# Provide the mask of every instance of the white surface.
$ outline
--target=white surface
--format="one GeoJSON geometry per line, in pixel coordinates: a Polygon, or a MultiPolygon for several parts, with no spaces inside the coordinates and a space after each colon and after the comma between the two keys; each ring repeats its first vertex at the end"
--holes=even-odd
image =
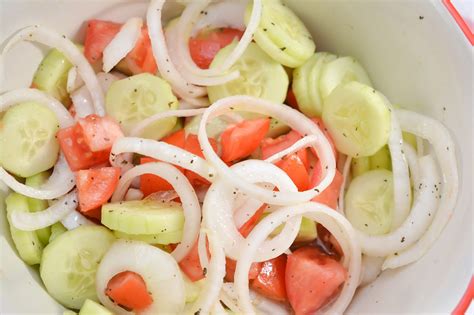
{"type": "MultiPolygon", "coordinates": [[[[419,262],[399,270],[383,273],[376,282],[360,290],[348,313],[446,313],[451,311],[461,296],[473,271],[472,159],[473,135],[473,50],[455,22],[440,1],[420,1],[394,0],[390,1],[348,0],[289,0],[288,3],[304,21],[314,36],[318,51],[328,50],[341,55],[351,55],[358,59],[367,70],[376,88],[380,90],[393,102],[431,115],[445,122],[455,137],[461,171],[461,194],[455,213],[440,239],[428,254],[419,262]]],[[[57,0],[40,1],[0,0],[0,42],[18,28],[31,24],[46,24],[78,39],[83,37],[83,22],[90,18],[100,18],[123,22],[133,16],[144,16],[145,3],[141,1],[57,0]]],[[[44,292],[34,268],[25,267],[12,248],[3,214],[0,229],[1,262],[0,267],[0,314],[34,313],[39,314],[59,313],[60,307],[44,292]]],[[[4,85],[0,80],[0,91],[15,87],[24,87],[29,85],[33,72],[41,57],[40,50],[32,48],[32,44],[21,44],[9,54],[3,74],[8,78],[4,85]]]]}

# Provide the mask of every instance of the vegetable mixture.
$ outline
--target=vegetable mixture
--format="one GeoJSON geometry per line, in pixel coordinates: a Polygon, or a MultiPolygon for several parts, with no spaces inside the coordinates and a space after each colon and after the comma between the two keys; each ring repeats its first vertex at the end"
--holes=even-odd
{"type": "Polygon", "coordinates": [[[2,57],[19,41],[32,41],[51,47],[35,73],[30,87],[5,92],[0,95],[0,203],[5,203],[11,236],[20,257],[27,265],[39,265],[39,272],[47,292],[73,314],[214,314],[253,313],[284,314],[343,313],[351,301],[357,288],[373,281],[383,270],[398,268],[421,259],[436,240],[451,216],[459,188],[454,143],[446,128],[436,120],[394,105],[376,88],[365,69],[355,58],[319,51],[309,31],[292,10],[278,0],[180,1],[183,8],[181,15],[166,22],[161,20],[164,0],[150,0],[145,21],[138,16],[121,23],[97,19],[86,21],[85,41],[78,43],[43,25],[28,26],[15,33],[4,45],[2,57]]]}

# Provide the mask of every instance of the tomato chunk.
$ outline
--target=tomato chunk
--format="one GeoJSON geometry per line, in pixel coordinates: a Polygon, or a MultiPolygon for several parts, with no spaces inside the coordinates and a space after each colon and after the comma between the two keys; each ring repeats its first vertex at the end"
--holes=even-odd
{"type": "Polygon", "coordinates": [[[76,173],[76,183],[78,191],[78,195],[80,210],[83,212],[87,212],[103,205],[109,200],[116,188],[121,172],[120,168],[116,167],[105,167],[86,170],[81,170],[76,173]]]}
{"type": "Polygon", "coordinates": [[[270,119],[266,118],[260,118],[262,119],[249,120],[245,120],[235,125],[230,126],[221,134],[222,156],[222,160],[225,162],[230,162],[247,157],[258,148],[261,142],[264,138],[270,127],[270,119]]]}
{"type": "Polygon", "coordinates": [[[333,295],[337,293],[340,286],[347,279],[347,272],[343,266],[337,261],[326,255],[317,249],[312,247],[302,247],[289,255],[287,261],[285,279],[287,296],[292,307],[296,314],[312,314],[327,302],[333,295]]]}
{"type": "Polygon", "coordinates": [[[222,28],[218,29],[202,32],[195,37],[189,40],[189,47],[191,56],[196,65],[203,69],[208,69],[212,61],[219,50],[232,43],[234,39],[240,40],[243,34],[243,32],[239,30],[230,28],[222,28]]]}
{"type": "MultiPolygon", "coordinates": [[[[343,178],[342,174],[336,169],[335,175],[333,180],[330,185],[317,196],[311,200],[317,202],[322,203],[336,210],[340,191],[342,186],[343,178]]],[[[320,183],[322,179],[322,168],[321,163],[317,162],[314,167],[313,174],[312,174],[310,187],[314,187],[320,183]]]]}
{"type": "Polygon", "coordinates": [[[115,275],[109,282],[105,291],[105,294],[117,304],[130,310],[138,311],[146,308],[152,304],[153,300],[152,296],[148,292],[146,284],[142,277],[137,273],[129,271],[125,271],[115,275]]]}
{"type": "MultiPolygon", "coordinates": [[[[204,156],[200,145],[197,136],[193,134],[189,134],[186,139],[184,149],[189,152],[194,154],[204,159],[204,156]]],[[[193,186],[205,185],[210,185],[210,182],[197,174],[189,170],[185,170],[185,174],[188,179],[193,186]]],[[[209,137],[209,141],[214,151],[217,152],[217,141],[209,137]]]]}
{"type": "Polygon", "coordinates": [[[133,74],[147,73],[156,74],[157,70],[158,70],[152,50],[151,43],[147,27],[143,27],[140,37],[139,37],[133,50],[129,52],[125,58],[126,64],[133,74]]]}
{"type": "Polygon", "coordinates": [[[296,131],[292,130],[290,132],[284,135],[280,136],[276,138],[267,138],[262,141],[261,148],[262,159],[265,159],[288,148],[303,137],[296,131]]]}
{"type": "Polygon", "coordinates": [[[92,152],[85,141],[82,129],[78,124],[67,128],[61,129],[57,132],[57,136],[61,150],[64,154],[69,166],[73,172],[83,169],[87,169],[108,162],[109,158],[110,149],[96,152],[92,152]]]}
{"type": "MultiPolygon", "coordinates": [[[[189,253],[178,263],[181,269],[191,281],[195,282],[204,278],[204,274],[203,269],[200,263],[199,257],[198,246],[198,241],[196,241],[194,245],[191,249],[189,253]]],[[[209,250],[208,255],[209,257],[209,250]]]]}
{"type": "Polygon", "coordinates": [[[78,123],[82,130],[83,135],[86,143],[92,152],[97,152],[110,149],[112,148],[114,142],[118,139],[124,136],[122,131],[119,125],[111,118],[107,116],[103,117],[93,114],[83,118],[79,119],[78,123]]]}
{"type": "Polygon", "coordinates": [[[239,229],[240,234],[244,237],[247,237],[262,217],[263,213],[266,208],[267,204],[264,204],[255,212],[253,216],[244,223],[239,229]]]}
{"type": "Polygon", "coordinates": [[[291,154],[285,157],[280,161],[276,163],[277,166],[287,173],[297,187],[299,191],[303,191],[308,189],[310,180],[309,179],[309,175],[305,165],[296,152],[295,154],[291,154]]]}
{"type": "Polygon", "coordinates": [[[251,287],[256,291],[266,297],[272,299],[279,301],[286,301],[287,297],[285,283],[285,273],[287,260],[287,256],[283,254],[273,259],[263,262],[260,271],[257,276],[252,282],[251,287]]]}
{"type": "Polygon", "coordinates": [[[292,89],[289,89],[287,95],[285,102],[288,105],[296,109],[299,109],[295,95],[292,89]]]}
{"type": "MultiPolygon", "coordinates": [[[[229,258],[226,258],[226,273],[225,280],[229,282],[233,282],[234,280],[234,276],[237,262],[236,261],[229,258]]],[[[255,279],[258,275],[260,271],[262,264],[261,262],[255,262],[251,264],[248,276],[248,279],[251,280],[255,279]]]]}

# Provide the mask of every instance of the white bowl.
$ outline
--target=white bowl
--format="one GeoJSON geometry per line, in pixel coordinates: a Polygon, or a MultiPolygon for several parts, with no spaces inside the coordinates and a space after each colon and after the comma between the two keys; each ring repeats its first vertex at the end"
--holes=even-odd
{"type": "MultiPolygon", "coordinates": [[[[456,209],[448,225],[434,247],[420,261],[401,269],[383,273],[374,283],[359,290],[348,312],[353,313],[446,313],[452,311],[465,289],[473,271],[472,198],[472,164],[473,50],[447,10],[440,1],[374,1],[295,0],[287,1],[310,29],[314,37],[319,51],[327,50],[342,55],[351,55],[360,60],[369,73],[377,89],[383,92],[393,103],[405,106],[437,118],[447,125],[455,138],[461,178],[461,191],[456,209]]],[[[80,40],[83,35],[84,20],[95,18],[123,21],[132,16],[145,16],[146,1],[82,1],[78,0],[58,1],[30,1],[0,0],[0,42],[19,28],[33,24],[47,25],[70,37],[80,40]]],[[[13,248],[5,218],[2,213],[0,230],[1,260],[0,270],[1,292],[1,304],[0,313],[58,313],[63,309],[45,292],[35,268],[27,267],[18,257],[13,248]]],[[[23,43],[16,47],[9,54],[3,70],[0,91],[29,85],[33,73],[45,49],[37,49],[29,43],[23,43]]],[[[169,15],[174,16],[175,10],[169,10],[169,15]]]]}

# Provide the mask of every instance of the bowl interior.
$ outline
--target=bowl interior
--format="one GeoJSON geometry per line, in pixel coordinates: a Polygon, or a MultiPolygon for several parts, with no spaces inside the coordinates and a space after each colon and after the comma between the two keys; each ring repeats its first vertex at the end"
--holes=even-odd
{"type": "MultiPolygon", "coordinates": [[[[355,57],[364,65],[377,89],[386,95],[391,102],[429,115],[440,120],[447,125],[455,138],[461,179],[461,192],[455,212],[442,235],[433,248],[420,261],[399,270],[384,272],[374,283],[359,290],[354,301],[348,311],[358,313],[450,312],[463,292],[471,275],[473,262],[472,253],[473,244],[472,229],[472,146],[473,58],[472,49],[441,2],[419,1],[373,1],[287,0],[287,4],[300,16],[310,30],[316,42],[318,51],[330,51],[340,55],[350,55],[355,57]]],[[[122,22],[131,16],[145,16],[146,2],[118,0],[20,1],[6,0],[0,2],[0,42],[22,27],[33,24],[44,24],[77,40],[83,39],[84,21],[93,18],[107,19],[122,22]]],[[[2,213],[0,226],[1,258],[1,310],[5,313],[52,313],[62,309],[44,290],[35,268],[28,267],[21,262],[13,248],[5,218],[2,213]],[[30,299],[25,303],[25,296],[30,299]]],[[[9,53],[0,69],[0,91],[27,86],[46,48],[29,43],[20,43],[9,53]]],[[[170,4],[166,13],[169,17],[176,16],[178,5],[170,4]]],[[[0,209],[4,205],[0,196],[0,209]]]]}

